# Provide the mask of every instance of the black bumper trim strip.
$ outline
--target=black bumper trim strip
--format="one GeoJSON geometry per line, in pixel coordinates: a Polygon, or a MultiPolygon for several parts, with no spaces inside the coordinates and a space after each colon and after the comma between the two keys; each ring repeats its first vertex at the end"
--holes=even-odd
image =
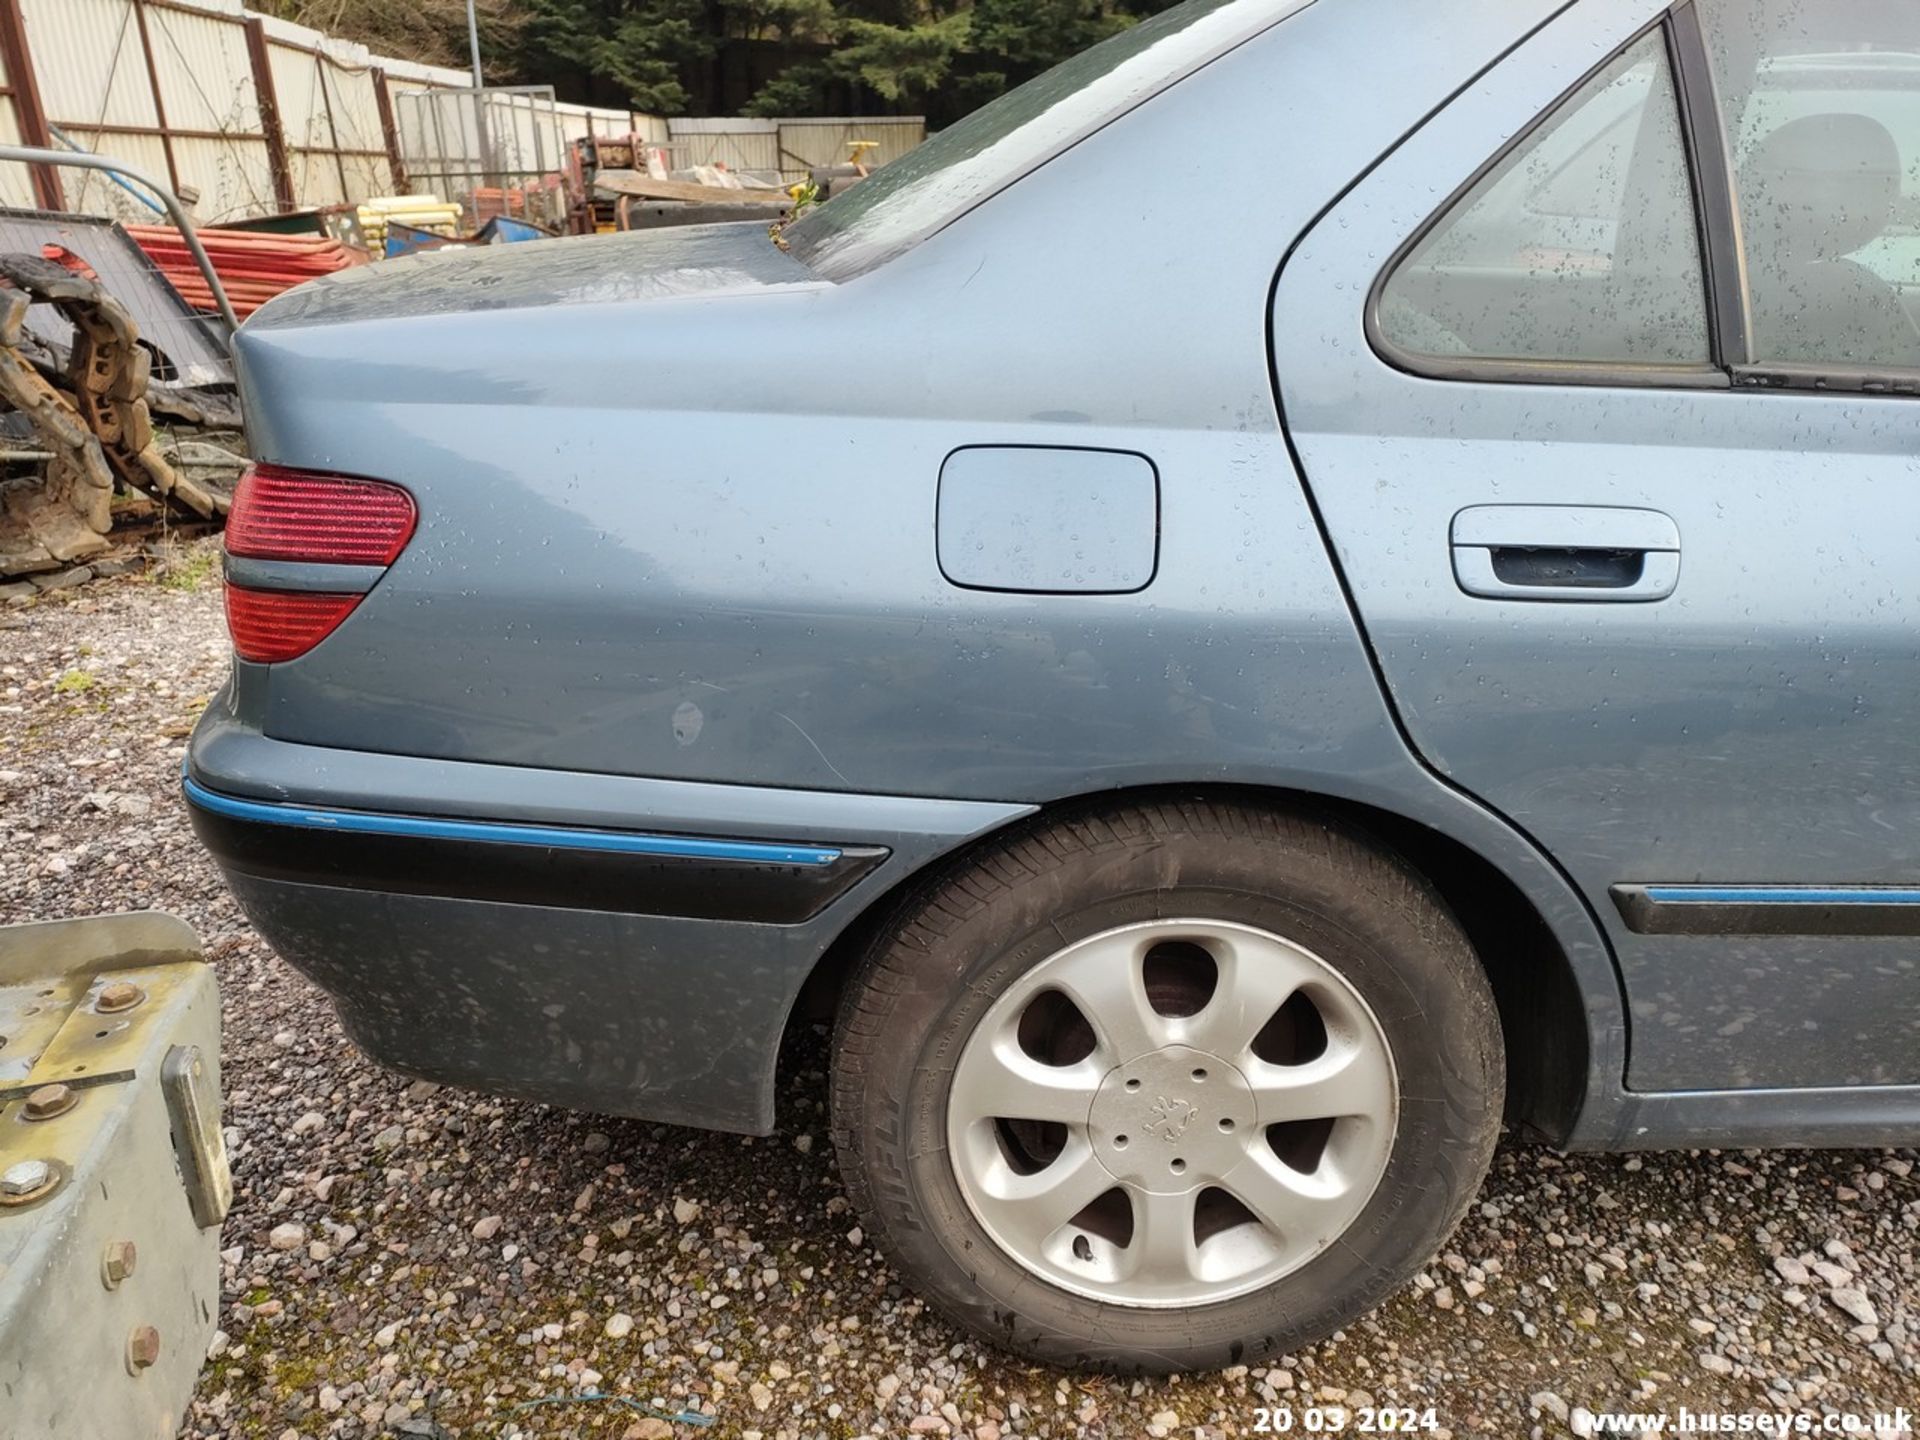
{"type": "Polygon", "coordinates": [[[403,894],[575,910],[792,926],[814,918],[879,866],[890,853],[886,848],[841,846],[830,863],[805,864],[640,853],[412,834],[374,834],[276,824],[220,814],[189,797],[189,812],[196,835],[223,869],[266,880],[403,894]]]}
{"type": "Polygon", "coordinates": [[[1712,936],[1905,937],[1920,936],[1920,891],[1895,891],[1869,887],[1698,886],[1621,884],[1611,887],[1610,893],[1628,929],[1638,934],[1712,936]]]}

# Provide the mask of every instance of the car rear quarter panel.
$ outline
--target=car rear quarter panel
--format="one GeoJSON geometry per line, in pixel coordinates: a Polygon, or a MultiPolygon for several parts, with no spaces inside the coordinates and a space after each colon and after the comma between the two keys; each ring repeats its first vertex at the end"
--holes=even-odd
{"type": "Polygon", "coordinates": [[[1360,775],[1405,764],[1286,450],[1269,379],[1265,314],[1285,244],[1360,170],[1552,5],[1426,6],[1396,0],[1352,0],[1310,7],[1113,125],[901,259],[841,286],[396,318],[242,333],[241,357],[263,457],[399,481],[419,497],[418,537],[371,598],[323,647],[272,672],[265,728],[277,739],[429,756],[705,781],[1037,801],[1104,785],[1201,778],[1295,781],[1333,769],[1360,775]],[[1163,499],[1159,573],[1135,596],[1011,596],[955,588],[936,563],[935,519],[942,462],[966,445],[1053,445],[1133,450],[1158,467],[1163,499]]]}

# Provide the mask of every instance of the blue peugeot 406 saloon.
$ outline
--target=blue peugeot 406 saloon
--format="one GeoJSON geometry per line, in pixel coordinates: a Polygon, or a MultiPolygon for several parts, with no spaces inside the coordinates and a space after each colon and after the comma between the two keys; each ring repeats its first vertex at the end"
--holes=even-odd
{"type": "Polygon", "coordinates": [[[234,677],[195,732],[185,785],[199,831],[262,934],[329,993],[357,1043],[407,1073],[599,1111],[764,1134],[784,1035],[836,1014],[831,1102],[844,1182],[891,1261],[957,1322],[1033,1357],[1134,1370],[1249,1362],[1326,1334],[1394,1291],[1436,1250],[1477,1190],[1503,1120],[1567,1148],[1910,1142],[1920,1119],[1920,8],[1865,0],[1193,0],[1067,63],[784,229],[728,225],[435,254],[349,271],[268,304],[237,337],[256,453],[227,537],[234,677]]]}

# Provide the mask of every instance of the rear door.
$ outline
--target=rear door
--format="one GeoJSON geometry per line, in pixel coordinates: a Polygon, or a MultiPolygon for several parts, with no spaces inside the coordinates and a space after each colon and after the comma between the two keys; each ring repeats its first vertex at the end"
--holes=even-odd
{"type": "Polygon", "coordinates": [[[1614,942],[1632,1018],[1629,1088],[1664,1091],[1920,1085],[1920,338],[1909,309],[1920,273],[1920,10],[1865,0],[1700,0],[1671,11],[1628,0],[1583,0],[1538,32],[1377,165],[1313,229],[1283,266],[1272,319],[1280,399],[1307,481],[1399,715],[1430,765],[1531,833],[1575,880],[1614,942]]]}

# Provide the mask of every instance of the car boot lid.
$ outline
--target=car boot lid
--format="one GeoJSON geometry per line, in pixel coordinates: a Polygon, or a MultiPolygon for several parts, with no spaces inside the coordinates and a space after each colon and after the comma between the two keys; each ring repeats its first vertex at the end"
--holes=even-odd
{"type": "Polygon", "coordinates": [[[566,305],[601,305],[666,298],[720,297],[823,284],[805,264],[780,249],[762,221],[749,222],[536,241],[506,246],[443,248],[346,270],[292,290],[265,305],[244,327],[247,334],[367,321],[566,305]]]}

